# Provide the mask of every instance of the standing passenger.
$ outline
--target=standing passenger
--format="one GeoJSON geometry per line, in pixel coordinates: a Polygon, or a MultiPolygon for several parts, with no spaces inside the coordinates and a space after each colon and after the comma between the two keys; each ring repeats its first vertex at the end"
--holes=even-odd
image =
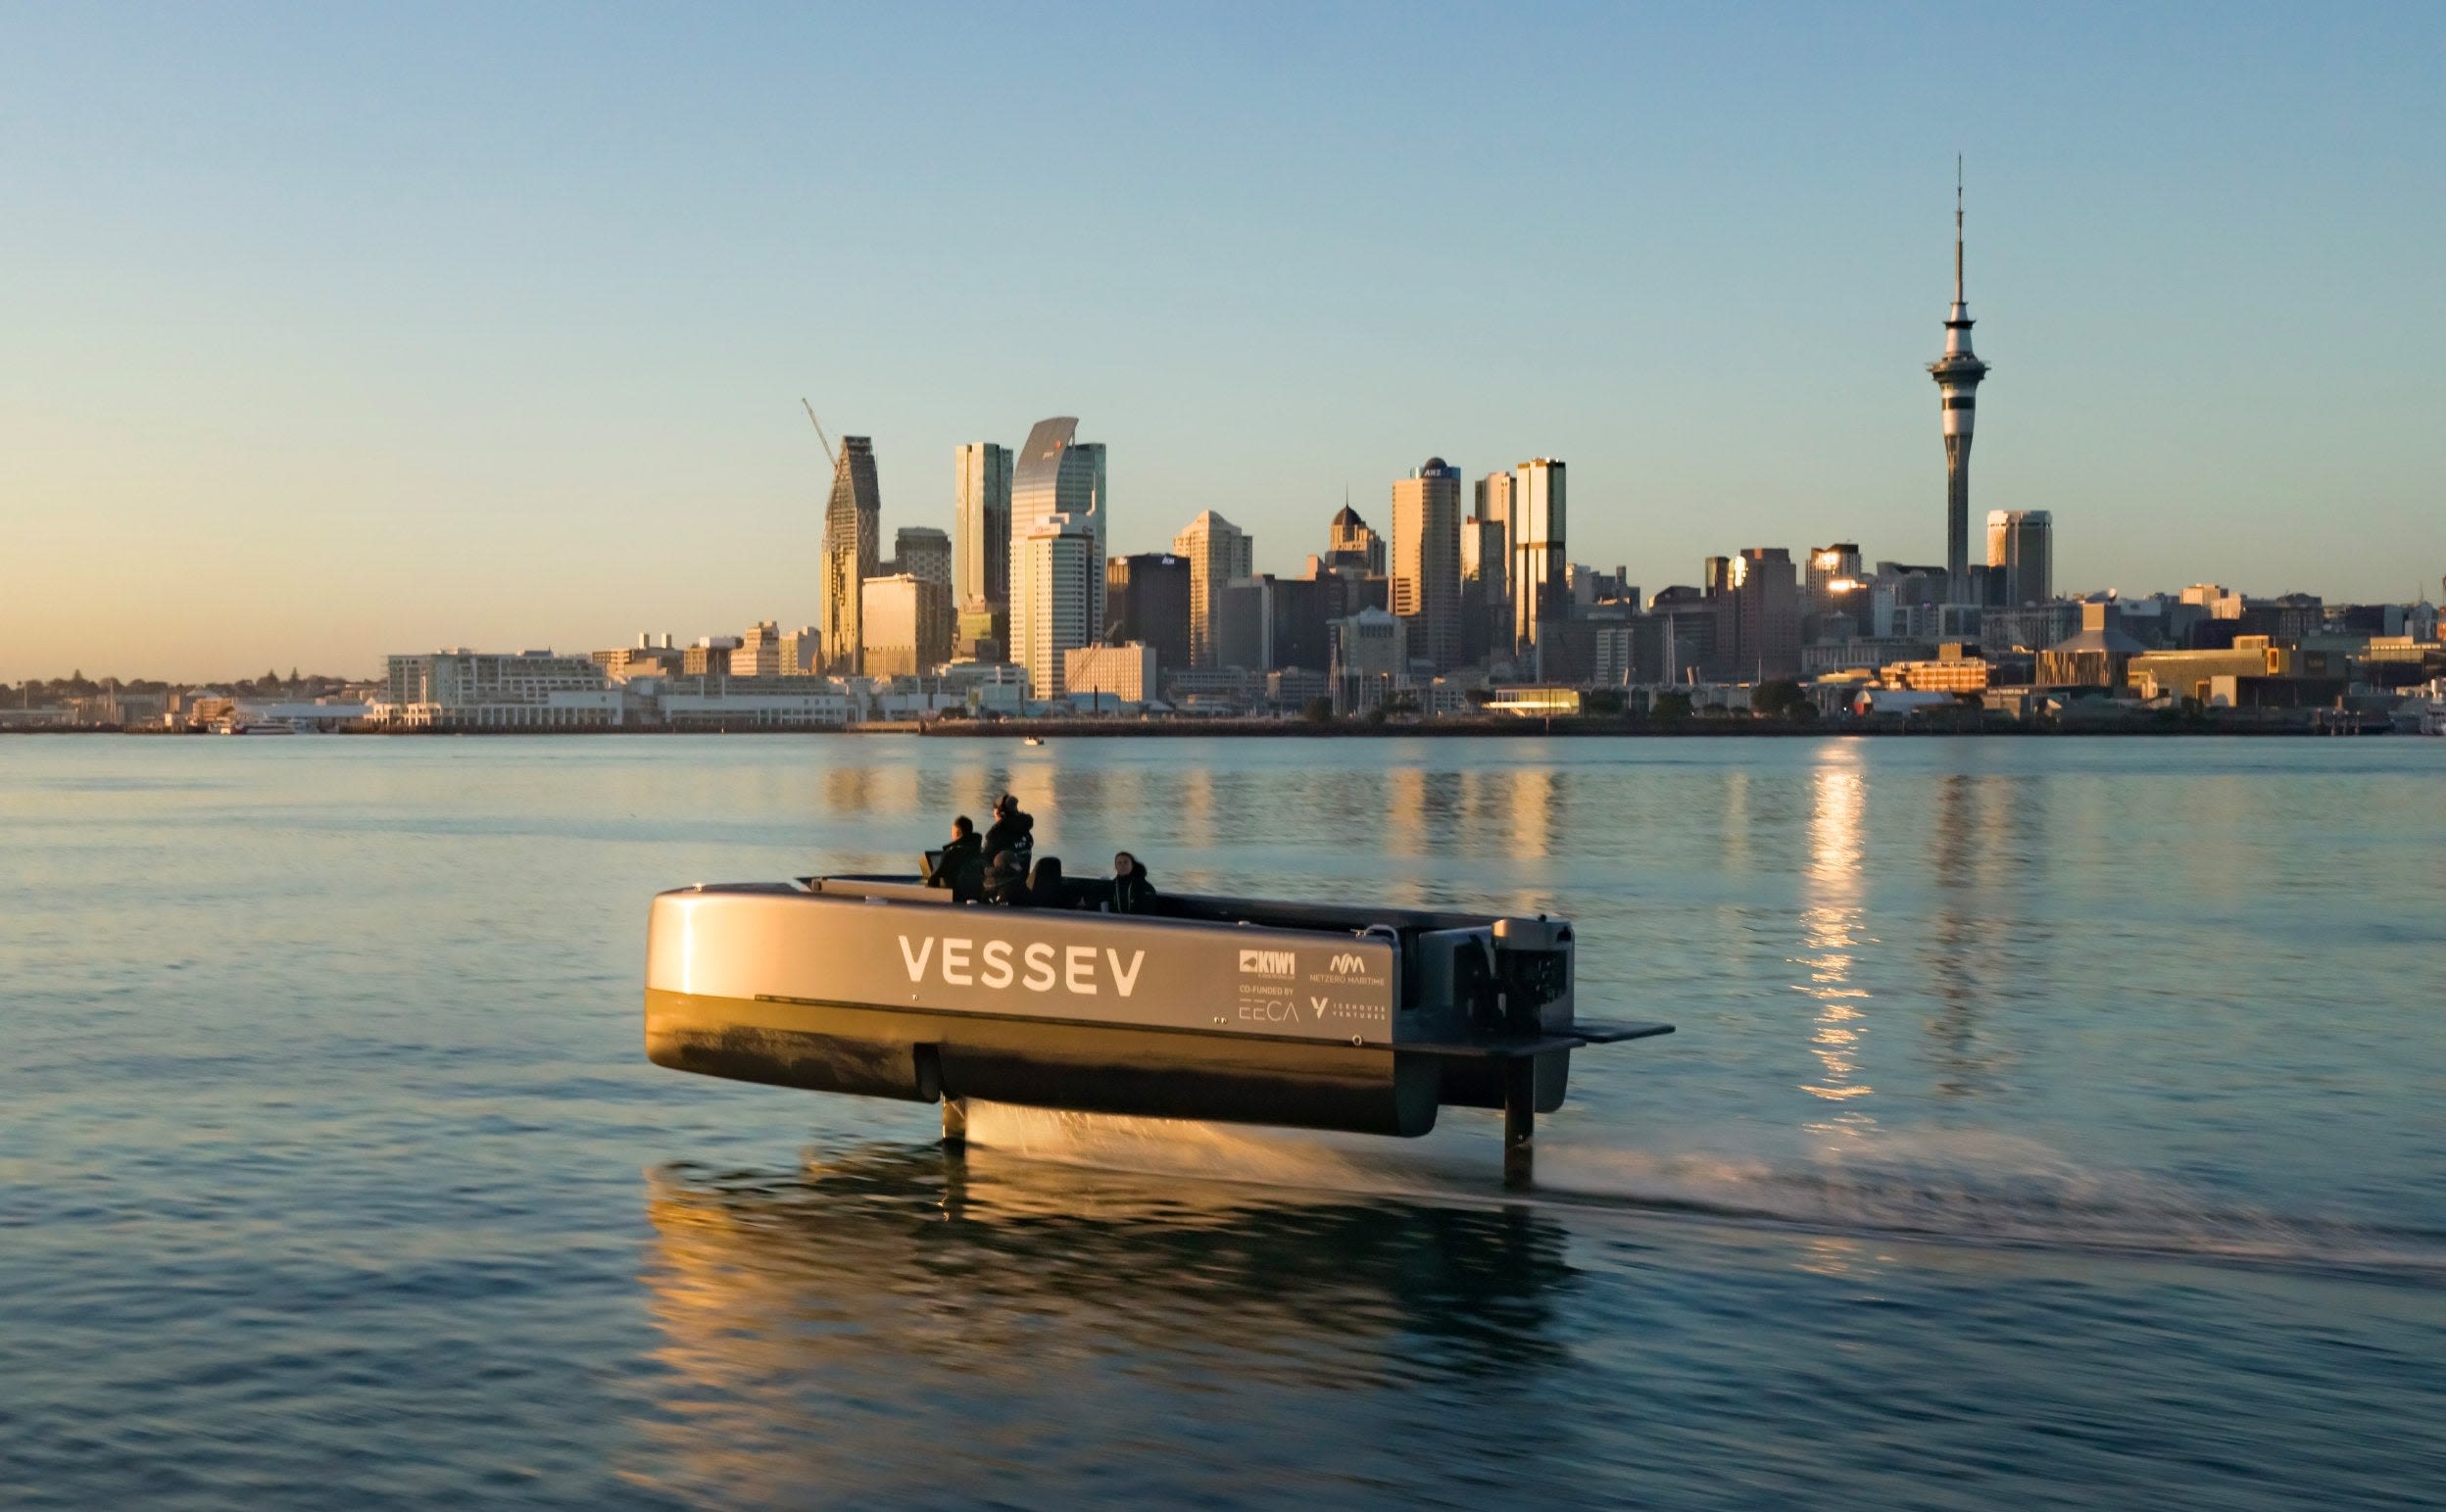
{"type": "Polygon", "coordinates": [[[1008,851],[1024,872],[1033,855],[1033,817],[1021,810],[1016,798],[1006,792],[999,798],[994,807],[995,818],[987,833],[983,848],[986,854],[993,857],[1008,851]]]}

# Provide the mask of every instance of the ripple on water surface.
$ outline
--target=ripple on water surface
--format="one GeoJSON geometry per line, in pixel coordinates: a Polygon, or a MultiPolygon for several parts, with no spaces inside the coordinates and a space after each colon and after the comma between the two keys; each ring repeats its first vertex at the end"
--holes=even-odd
{"type": "Polygon", "coordinates": [[[1032,753],[964,741],[92,741],[0,742],[0,955],[13,1042],[0,1092],[0,1484],[14,1501],[58,1506],[1138,1504],[2152,1504],[2233,1507],[2416,1501],[2446,1482],[2446,1299],[2434,920],[2446,914],[2446,755],[2435,742],[1073,742],[1032,753]],[[636,1038],[644,899],[674,883],[894,865],[953,812],[1014,788],[1070,855],[1138,851],[1164,886],[1564,912],[1579,924],[1584,1006],[1680,1022],[1680,1036],[1578,1057],[1572,1105],[1541,1127],[1542,1190],[1527,1201],[1497,1192],[1492,1122],[1462,1113],[1415,1145],[980,1108],[965,1163],[931,1148],[929,1110],[699,1081],[644,1065],[636,1038]]]}

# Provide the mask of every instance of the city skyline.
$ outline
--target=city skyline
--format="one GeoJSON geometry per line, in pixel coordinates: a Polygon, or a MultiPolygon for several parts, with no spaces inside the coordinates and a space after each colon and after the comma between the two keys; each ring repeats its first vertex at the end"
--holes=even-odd
{"type": "Polygon", "coordinates": [[[2441,22],[2418,11],[2323,23],[2313,56],[2280,11],[2224,10],[2084,25],[1976,17],[1944,35],[1896,16],[1844,26],[1576,16],[1527,23],[1366,12],[1282,21],[1098,22],[1127,141],[1058,104],[1009,112],[1015,63],[1058,81],[1076,19],[1018,32],[953,11],[897,30],[751,11],[690,27],[632,18],[574,35],[537,23],[317,18],[284,28],[290,73],[248,51],[269,26],[172,16],[138,42],[94,16],[13,15],[4,68],[25,122],[11,317],[19,363],[0,390],[0,513],[26,570],[0,607],[0,676],[214,676],[303,660],[364,672],[400,646],[598,644],[636,628],[815,622],[826,463],[794,406],[806,392],[833,429],[870,436],[890,480],[887,524],[952,525],[951,451],[1055,410],[1096,415],[1125,506],[1104,554],[1155,552],[1202,510],[1226,513],[1259,543],[1258,570],[1291,572],[1345,491],[1370,501],[1431,451],[1472,477],[1541,455],[1573,463],[1571,555],[1662,587],[1740,545],[1857,539],[1877,558],[1942,561],[1943,463],[1927,426],[1927,335],[1951,249],[1944,195],[1958,147],[1977,189],[1981,328],[2012,379],[1981,439],[1973,529],[1989,510],[2051,512],[2065,529],[2052,572],[2061,591],[2218,583],[2373,601],[2433,592],[2445,385],[2428,357],[2446,326],[2424,288],[2442,119],[2417,60],[2436,56],[2441,22]],[[1408,75],[1528,46],[1551,61],[1548,113],[1528,121],[1402,103],[1408,75]],[[1100,190],[1096,226],[958,237],[950,208],[1013,207],[1044,160],[1100,190]],[[1981,115],[1933,137],[1910,102],[1932,68],[1983,97],[1981,115]],[[633,97],[679,122],[629,173],[600,166],[633,97]],[[1731,342],[1774,353],[1775,376],[1727,407],[1711,378],[1731,342]],[[976,100],[895,99],[882,81],[938,72],[976,100]],[[1546,236],[1464,212],[1487,199],[1535,200],[1546,236]],[[793,88],[810,57],[859,60],[822,99],[793,88]],[[1424,246],[1384,239],[1420,202],[1450,206],[1424,246]],[[2141,344],[2179,353],[2184,380],[2131,358],[2141,344]]]}

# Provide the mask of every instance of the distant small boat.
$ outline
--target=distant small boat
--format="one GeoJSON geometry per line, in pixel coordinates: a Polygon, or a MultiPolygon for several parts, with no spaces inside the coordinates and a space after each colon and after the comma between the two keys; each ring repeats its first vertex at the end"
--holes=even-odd
{"type": "Polygon", "coordinates": [[[1047,743],[1038,735],[1031,734],[1024,737],[1023,744],[1030,747],[1042,747],[1047,743]]]}

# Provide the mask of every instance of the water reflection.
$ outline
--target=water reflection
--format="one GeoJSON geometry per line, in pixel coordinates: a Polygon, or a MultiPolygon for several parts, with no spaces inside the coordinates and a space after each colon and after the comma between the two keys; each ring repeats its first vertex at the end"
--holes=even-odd
{"type": "Polygon", "coordinates": [[[1537,1423],[1530,1403],[1575,1365],[1554,1314],[1573,1279],[1561,1228],[1525,1210],[1474,1211],[1350,1198],[1253,1197],[1100,1172],[891,1146],[789,1174],[649,1173],[646,1211],[653,1233],[645,1279],[661,1376],[628,1473],[632,1479],[716,1503],[983,1502],[1007,1495],[1006,1467],[1024,1463],[1039,1497],[1070,1481],[1112,1500],[1131,1494],[1112,1475],[1153,1477],[1135,1489],[1171,1498],[1243,1498],[1248,1467],[1294,1449],[1306,1475],[1354,1475],[1359,1455],[1493,1473],[1501,1456],[1569,1431],[1537,1423]],[[1476,1423],[1436,1423],[1420,1403],[1447,1388],[1467,1394],[1476,1423]],[[1115,1451],[1123,1443],[1165,1443],[1169,1459],[1115,1451]]]}
{"type": "Polygon", "coordinates": [[[1983,902],[2006,892],[1981,875],[2012,843],[2003,815],[2012,798],[2005,785],[1956,772],[1937,778],[1932,802],[1932,904],[1923,946],[1924,975],[1936,1001],[1928,1029],[1934,1055],[1944,1070],[1935,1090],[1945,1097],[1969,1096],[1980,1090],[1993,1068],[1991,1057],[1981,1051],[1983,993],[1981,974],[1993,941],[1983,940],[2003,926],[1983,902]]]}
{"type": "Polygon", "coordinates": [[[1514,855],[1541,858],[1552,854],[1555,836],[1568,824],[1568,817],[1562,812],[1563,795],[1561,778],[1551,768],[1524,767],[1511,773],[1511,843],[1514,855]]]}
{"type": "MultiPolygon", "coordinates": [[[[1812,806],[1801,922],[1806,979],[1798,986],[1816,1004],[1810,1049],[1818,1063],[1817,1075],[1802,1090],[1834,1104],[1851,1104],[1874,1092],[1862,1072],[1862,1052],[1871,1027],[1864,1012],[1870,994],[1855,982],[1854,967],[1864,926],[1862,856],[1866,786],[1855,742],[1826,742],[1812,781],[1812,806]]],[[[1811,1127],[1818,1132],[1858,1132],[1875,1124],[1872,1116],[1855,1104],[1811,1127]]]]}

